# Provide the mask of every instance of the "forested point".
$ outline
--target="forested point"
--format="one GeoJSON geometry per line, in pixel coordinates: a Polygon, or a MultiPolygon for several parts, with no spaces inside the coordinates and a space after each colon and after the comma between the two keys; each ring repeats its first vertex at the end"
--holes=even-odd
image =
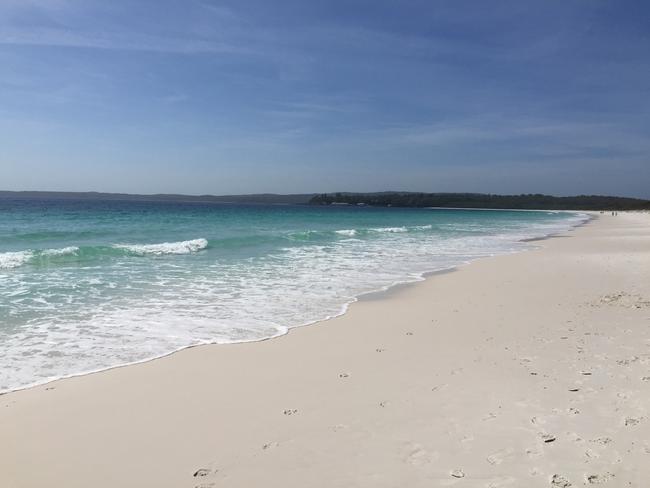
{"type": "Polygon", "coordinates": [[[386,192],[384,193],[336,193],[320,194],[313,197],[309,203],[313,205],[348,205],[392,207],[437,207],[460,208],[499,209],[531,209],[554,210],[650,210],[650,201],[632,198],[592,195],[587,195],[560,197],[538,194],[504,195],[468,193],[416,193],[386,192]]]}

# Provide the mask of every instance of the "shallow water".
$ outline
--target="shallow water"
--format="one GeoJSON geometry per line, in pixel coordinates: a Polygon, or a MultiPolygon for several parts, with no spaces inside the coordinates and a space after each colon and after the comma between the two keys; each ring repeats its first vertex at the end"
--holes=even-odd
{"type": "Polygon", "coordinates": [[[423,273],[444,269],[485,256],[513,252],[533,247],[522,240],[564,231],[587,219],[578,213],[339,207],[284,206],[82,201],[0,200],[0,391],[6,391],[58,378],[154,358],[191,345],[258,340],[284,334],[288,329],[338,315],[360,295],[399,283],[418,280],[423,273]]]}

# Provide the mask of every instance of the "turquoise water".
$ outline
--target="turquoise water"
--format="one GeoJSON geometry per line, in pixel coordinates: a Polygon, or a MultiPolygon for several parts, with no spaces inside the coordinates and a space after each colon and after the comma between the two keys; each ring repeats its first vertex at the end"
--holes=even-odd
{"type": "Polygon", "coordinates": [[[423,273],[449,268],[480,257],[524,250],[532,246],[522,240],[567,230],[587,217],[573,213],[372,208],[360,207],[259,206],[78,201],[0,200],[0,392],[64,377],[154,358],[191,345],[259,340],[284,334],[288,329],[338,315],[359,295],[423,277],[423,273]]]}

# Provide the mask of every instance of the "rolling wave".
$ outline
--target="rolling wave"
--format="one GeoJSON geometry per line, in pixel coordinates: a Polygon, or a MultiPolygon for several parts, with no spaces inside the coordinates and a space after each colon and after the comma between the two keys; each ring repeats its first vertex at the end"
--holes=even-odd
{"type": "Polygon", "coordinates": [[[10,252],[0,253],[0,269],[9,269],[17,267],[22,265],[28,262],[33,256],[33,251],[19,251],[17,252],[10,252]]]}
{"type": "Polygon", "coordinates": [[[57,249],[33,250],[29,250],[0,253],[0,269],[9,269],[18,267],[32,262],[45,261],[52,257],[70,255],[76,255],[80,248],[73,246],[57,249]]]}
{"type": "Polygon", "coordinates": [[[366,236],[369,234],[382,234],[386,233],[390,234],[397,233],[406,233],[416,231],[432,230],[432,225],[427,225],[391,227],[364,228],[331,230],[318,231],[314,230],[293,233],[288,236],[293,240],[309,240],[326,238],[335,234],[339,236],[343,236],[347,238],[361,236],[366,236]]]}
{"type": "Polygon", "coordinates": [[[208,239],[200,238],[192,240],[175,242],[167,242],[156,244],[116,244],[112,246],[113,248],[126,250],[135,254],[142,255],[152,254],[154,255],[177,254],[187,254],[197,252],[208,247],[208,239]]]}
{"type": "Polygon", "coordinates": [[[154,244],[115,244],[111,246],[86,246],[82,247],[70,246],[62,248],[37,250],[33,249],[0,253],[0,269],[13,269],[27,264],[46,265],[58,262],[70,262],[69,258],[92,259],[101,256],[138,255],[173,255],[194,253],[204,249],[208,246],[208,240],[201,238],[187,241],[169,242],[154,244]]]}
{"type": "Polygon", "coordinates": [[[374,228],[368,229],[373,232],[386,233],[401,233],[408,232],[408,228],[406,227],[383,227],[379,228],[374,228]]]}
{"type": "Polygon", "coordinates": [[[47,249],[40,252],[41,255],[46,256],[53,256],[72,255],[76,255],[79,250],[79,248],[75,246],[69,246],[64,248],[58,249],[47,249]]]}

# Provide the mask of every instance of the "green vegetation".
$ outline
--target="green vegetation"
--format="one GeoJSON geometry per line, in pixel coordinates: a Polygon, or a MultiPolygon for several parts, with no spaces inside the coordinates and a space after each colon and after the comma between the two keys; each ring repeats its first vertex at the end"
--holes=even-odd
{"type": "Polygon", "coordinates": [[[568,210],[635,210],[650,209],[650,201],[632,198],[588,195],[565,197],[557,197],[539,194],[503,195],[468,193],[422,193],[400,192],[384,192],[382,193],[341,193],[321,194],[313,197],[309,203],[315,205],[347,204],[352,205],[388,206],[401,207],[437,207],[460,208],[568,210]]]}

